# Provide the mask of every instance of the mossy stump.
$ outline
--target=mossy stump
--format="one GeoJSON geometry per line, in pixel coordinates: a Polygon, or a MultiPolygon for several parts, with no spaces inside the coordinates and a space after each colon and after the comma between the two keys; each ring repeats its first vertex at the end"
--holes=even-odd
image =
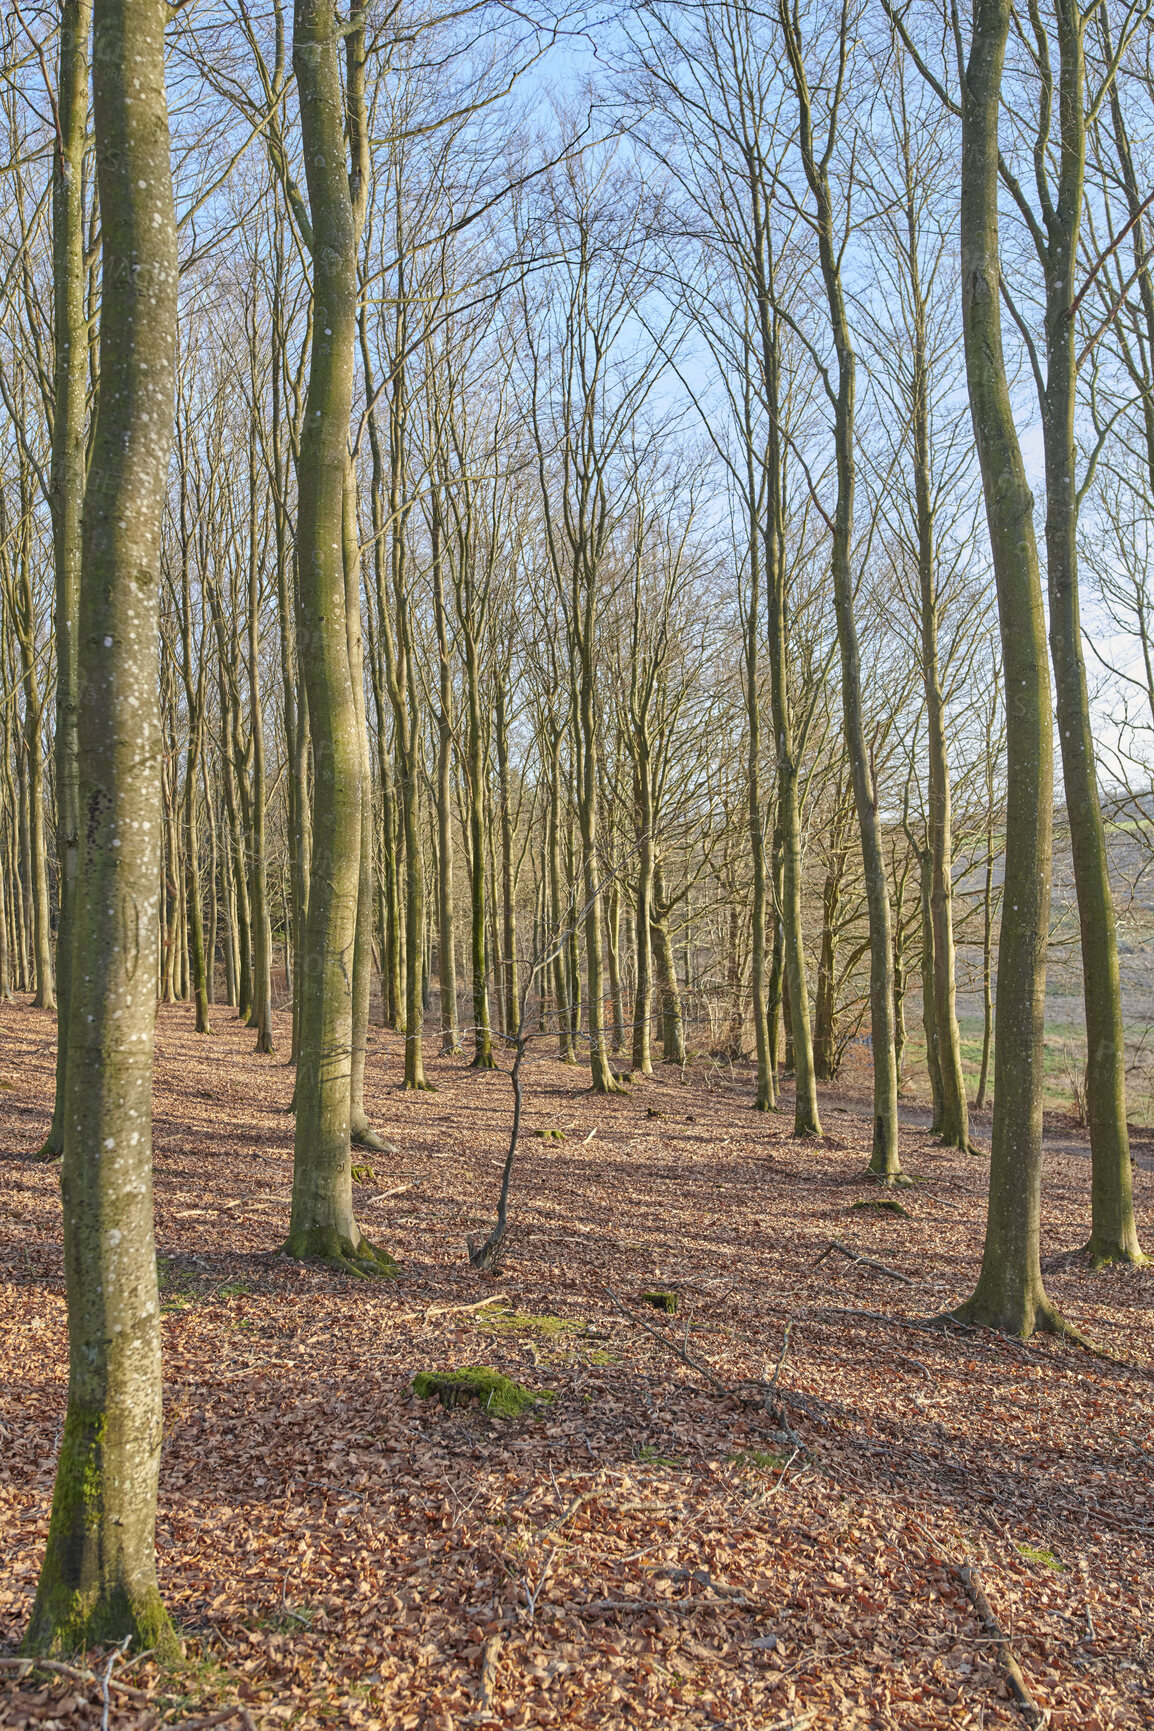
{"type": "Polygon", "coordinates": [[[660,1290],[643,1291],[640,1296],[644,1302],[651,1307],[666,1314],[676,1314],[678,1309],[678,1297],[676,1293],[660,1290]]]}
{"type": "Polygon", "coordinates": [[[475,1399],[487,1415],[513,1418],[543,1402],[550,1402],[555,1397],[547,1391],[532,1391],[489,1367],[481,1365],[440,1372],[417,1372],[412,1379],[412,1388],[415,1395],[422,1400],[437,1398],[446,1411],[475,1399]]]}

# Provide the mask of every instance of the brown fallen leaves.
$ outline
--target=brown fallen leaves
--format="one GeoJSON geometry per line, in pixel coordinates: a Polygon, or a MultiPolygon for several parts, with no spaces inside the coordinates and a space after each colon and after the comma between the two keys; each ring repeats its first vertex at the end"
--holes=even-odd
{"type": "MultiPolygon", "coordinates": [[[[526,1062],[527,1130],[562,1130],[565,1140],[526,1135],[515,1176],[513,1246],[496,1285],[468,1267],[464,1235],[490,1226],[511,1104],[507,1078],[434,1059],[435,1095],[397,1093],[398,1040],[376,1032],[368,1070],[375,1123],[401,1150],[356,1197],[364,1230],[404,1260],[402,1279],[383,1287],[298,1267],[279,1257],[291,1183],[290,1071],[219,1010],[212,1040],[196,1040],[186,1007],[161,1008],[156,1100],[156,1233],[163,1281],[167,1423],[158,1533],[160,1582],[186,1644],[181,1670],[106,1655],[52,1676],[0,1665],[0,1728],[109,1725],[340,1726],[418,1731],[455,1727],[910,1727],[1021,1724],[991,1640],[961,1584],[960,1569],[974,1565],[1033,1695],[1056,1728],[1151,1725],[1154,1276],[1060,1260],[1046,1278],[1066,1316],[1125,1363],[1059,1345],[905,1327],[967,1295],[980,1255],[986,1167],[906,1132],[902,1160],[924,1180],[903,1195],[911,1217],[858,1209],[866,1145],[852,1090],[822,1099],[831,1140],[799,1145],[782,1118],[754,1116],[747,1077],[676,1073],[604,1102],[543,1050],[526,1062]],[[411,1397],[413,1371],[482,1363],[556,1398],[512,1423],[411,1397]],[[727,1398],[612,1305],[607,1286],[634,1304],[652,1286],[679,1293],[677,1316],[644,1314],[730,1389],[772,1375],[791,1318],[791,1346],[777,1383],[788,1431],[750,1399],[727,1398]],[[866,1260],[816,1259],[833,1239],[866,1260]],[[463,1309],[504,1291],[513,1308],[463,1309]]],[[[23,1001],[0,1017],[0,1651],[15,1653],[42,1555],[67,1375],[57,1171],[33,1162],[49,1113],[54,1023],[23,1001]]],[[[1086,1235],[1089,1165],[1081,1155],[1047,1157],[1044,1253],[1066,1252],[1086,1235]]],[[[1152,1176],[1140,1169],[1135,1184],[1147,1238],[1152,1176]]]]}

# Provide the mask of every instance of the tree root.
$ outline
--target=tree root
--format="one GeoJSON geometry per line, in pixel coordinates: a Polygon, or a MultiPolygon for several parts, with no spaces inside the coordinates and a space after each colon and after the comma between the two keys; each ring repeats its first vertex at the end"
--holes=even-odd
{"type": "Polygon", "coordinates": [[[282,1253],[301,1261],[316,1262],[357,1278],[368,1279],[393,1279],[399,1272],[399,1265],[390,1255],[363,1236],[355,1244],[350,1238],[339,1233],[335,1227],[315,1227],[290,1234],[282,1247],[282,1253]]]}
{"type": "Polygon", "coordinates": [[[1092,1236],[1071,1255],[1088,1257],[1091,1269],[1096,1270],[1109,1265],[1122,1265],[1136,1267],[1150,1266],[1151,1258],[1138,1249],[1134,1250],[1118,1241],[1110,1241],[1092,1236]]]}
{"type": "Polygon", "coordinates": [[[398,1152],[395,1145],[380,1137],[367,1122],[362,1126],[357,1126],[351,1133],[350,1140],[353,1145],[373,1151],[394,1154],[398,1152]]]}
{"type": "Polygon", "coordinates": [[[913,1180],[901,1170],[882,1172],[877,1172],[871,1167],[867,1167],[861,1175],[861,1180],[887,1188],[902,1188],[912,1186],[913,1180]]]}

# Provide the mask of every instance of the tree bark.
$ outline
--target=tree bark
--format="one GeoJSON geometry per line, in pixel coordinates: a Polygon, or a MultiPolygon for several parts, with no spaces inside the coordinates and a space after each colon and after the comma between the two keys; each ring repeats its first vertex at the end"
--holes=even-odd
{"type": "Polygon", "coordinates": [[[345,102],[339,60],[342,35],[334,0],[296,0],[293,48],[311,222],[310,243],[315,311],[298,475],[297,547],[300,591],[300,644],[313,747],[312,854],[307,922],[301,970],[301,1047],[297,1072],[293,1194],[287,1250],[294,1256],[320,1259],[358,1273],[386,1272],[392,1264],[363,1237],[353,1213],[350,1142],[350,1086],[352,1047],[352,988],[358,907],[363,756],[349,662],[343,528],[357,305],[357,247],[345,141],[345,102]]]}
{"type": "MultiPolygon", "coordinates": [[[[818,159],[814,150],[809,92],[798,25],[783,0],[780,13],[798,100],[802,162],[815,204],[818,249],[837,361],[837,384],[828,386],[834,412],[837,494],[831,541],[831,564],[842,671],[842,708],[860,832],[870,935],[870,997],[873,1056],[873,1137],[868,1172],[881,1183],[894,1184],[902,1175],[898,1153],[897,1071],[894,1044],[891,922],[887,878],[879,828],[876,791],[864,726],[860,653],[854,606],[854,585],[851,567],[855,480],[855,408],[856,362],[844,300],[827,158],[818,159]]],[[[847,12],[842,12],[842,53],[846,52],[847,12]]]]}
{"type": "Polygon", "coordinates": [[[161,534],[173,412],[177,263],[164,74],[164,0],[96,0],[93,62],[96,150],[103,239],[102,388],[84,514],[79,631],[78,779],[82,820],[75,909],[75,953],[85,961],[71,981],[62,1181],[64,1248],[69,1321],[69,1390],[44,1563],[24,1645],[31,1655],[130,1641],[172,1659],[179,1649],[156,1585],[154,1537],[162,1422],[159,1310],[152,1217],[151,1105],[160,842],[160,761],[163,745],[158,710],[158,587],[161,534]]]}
{"type": "Polygon", "coordinates": [[[989,1201],[982,1264],[975,1292],[958,1310],[958,1318],[1026,1337],[1039,1327],[1057,1331],[1063,1327],[1043,1288],[1039,1249],[1045,987],[1052,853],[1052,731],[1044,613],[1030,494],[1013,417],[1002,348],[998,219],[999,110],[1011,0],[973,0],[971,44],[961,84],[962,142],[960,233],[963,329],[971,412],[979,458],[997,590],[1006,698],[1008,785],[1003,914],[999,945],[995,1081],[989,1201]]]}
{"type": "Polygon", "coordinates": [[[50,500],[52,511],[55,578],[55,644],[57,668],[55,734],[56,849],[59,909],[56,939],[57,1047],[53,1116],[41,1157],[55,1157],[63,1151],[63,1113],[66,1090],[72,931],[79,839],[77,768],[78,661],[77,642],[86,451],[87,332],[85,289],[83,166],[89,107],[89,41],[92,11],[91,0],[62,0],[58,56],[57,109],[58,128],[53,170],[53,289],[54,377],[50,500]]]}

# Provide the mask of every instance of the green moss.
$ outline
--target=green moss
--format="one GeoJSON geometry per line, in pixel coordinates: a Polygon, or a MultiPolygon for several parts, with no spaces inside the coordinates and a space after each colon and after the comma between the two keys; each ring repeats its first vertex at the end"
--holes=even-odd
{"type": "Polygon", "coordinates": [[[445,1409],[476,1399],[487,1414],[504,1417],[515,1417],[542,1402],[550,1401],[555,1397],[547,1391],[531,1391],[487,1366],[472,1366],[453,1371],[416,1373],[412,1380],[413,1392],[422,1400],[438,1398],[445,1409]]]}
{"type": "Polygon", "coordinates": [[[676,1293],[660,1290],[643,1291],[640,1296],[644,1302],[655,1309],[668,1314],[676,1314],[678,1307],[678,1297],[676,1293]]]}
{"type": "Polygon", "coordinates": [[[579,1332],[581,1324],[571,1320],[549,1315],[537,1315],[508,1310],[485,1313],[477,1317],[477,1326],[489,1332],[500,1333],[526,1332],[544,1336],[555,1336],[567,1333],[579,1332]]]}
{"type": "Polygon", "coordinates": [[[905,1218],[914,1218],[910,1213],[896,1197],[888,1196],[858,1200],[851,1204],[852,1210],[883,1210],[905,1218]]]}
{"type": "Polygon", "coordinates": [[[542,1139],[558,1141],[566,1141],[566,1136],[564,1131],[557,1129],[536,1129],[533,1133],[537,1138],[542,1139]]]}
{"type": "Polygon", "coordinates": [[[351,1166],[351,1175],[353,1182],[362,1185],[374,1184],[377,1180],[377,1176],[373,1167],[366,1163],[358,1163],[351,1166]]]}
{"type": "Polygon", "coordinates": [[[727,1457],[740,1469],[752,1468],[762,1471],[780,1471],[787,1463],[789,1457],[772,1451],[754,1450],[750,1451],[740,1451],[727,1457]]]}
{"type": "Polygon", "coordinates": [[[642,1445],[636,1452],[635,1458],[640,1463],[656,1465],[671,1468],[682,1468],[688,1463],[683,1459],[665,1456],[652,1445],[642,1445]]]}
{"type": "Polygon", "coordinates": [[[1028,1561],[1044,1566],[1054,1572],[1059,1573],[1065,1572],[1064,1567],[1052,1550],[1035,1547],[1014,1541],[1015,1548],[1022,1557],[1028,1561]]]}

